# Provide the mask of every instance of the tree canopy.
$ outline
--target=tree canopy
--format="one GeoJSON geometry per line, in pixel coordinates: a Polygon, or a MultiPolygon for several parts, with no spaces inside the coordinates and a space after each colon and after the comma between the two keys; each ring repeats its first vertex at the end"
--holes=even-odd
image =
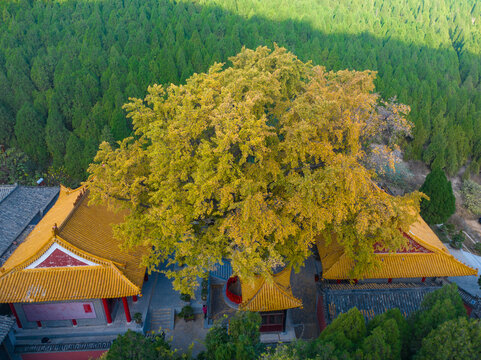
{"type": "Polygon", "coordinates": [[[324,68],[301,62],[284,48],[259,47],[255,51],[244,49],[230,60],[233,65],[224,69],[222,64],[214,64],[208,72],[192,76],[185,85],[151,86],[145,100],[133,99],[124,106],[133,122],[136,137],[123,140],[118,148],[103,142],[89,170],[92,202],[103,202],[115,209],[130,209],[125,222],[115,228],[115,234],[129,246],[144,244],[153,247],[146,264],[154,267],[164,261],[181,266],[178,271],[167,271],[177,290],[192,292],[199,276],[210,270],[224,258],[232,259],[233,272],[246,279],[258,274],[269,277],[273,267],[285,265],[301,267],[317,235],[336,233],[348,256],[356,260],[353,277],[374,265],[373,245],[378,242],[393,250],[402,246],[405,240],[398,229],[407,229],[419,208],[419,192],[396,198],[380,191],[372,180],[373,173],[363,165],[370,148],[368,144],[386,128],[385,123],[398,122],[407,107],[391,103],[382,103],[373,90],[374,73],[348,71],[326,72],[324,68]]]}
{"type": "Polygon", "coordinates": [[[413,332],[413,337],[410,343],[412,352],[416,352],[420,348],[422,339],[428,335],[440,325],[447,321],[463,317],[466,317],[466,311],[461,298],[458,292],[456,283],[444,286],[439,290],[426,295],[419,310],[411,316],[413,332]]]}
{"type": "Polygon", "coordinates": [[[113,342],[111,348],[100,358],[103,360],[181,360],[190,358],[189,354],[181,355],[172,350],[170,344],[163,338],[165,337],[155,335],[150,337],[147,337],[140,333],[129,329],[126,333],[118,336],[113,342]]]}
{"type": "Polygon", "coordinates": [[[218,320],[206,335],[205,343],[206,347],[206,352],[201,355],[198,360],[205,359],[222,360],[226,359],[247,360],[256,360],[260,351],[263,347],[260,341],[260,331],[261,317],[258,313],[239,311],[228,320],[224,318],[218,320]]]}
{"type": "Polygon", "coordinates": [[[450,181],[448,181],[444,171],[439,168],[435,168],[432,172],[427,175],[425,181],[419,190],[426,194],[430,199],[423,199],[421,203],[421,215],[428,223],[435,224],[444,223],[455,211],[455,198],[450,181]]]}
{"type": "Polygon", "coordinates": [[[422,346],[415,359],[418,360],[437,360],[446,359],[469,360],[481,357],[481,322],[477,319],[473,319],[467,320],[465,316],[445,322],[436,329],[430,332],[428,336],[422,340],[422,346]]]}

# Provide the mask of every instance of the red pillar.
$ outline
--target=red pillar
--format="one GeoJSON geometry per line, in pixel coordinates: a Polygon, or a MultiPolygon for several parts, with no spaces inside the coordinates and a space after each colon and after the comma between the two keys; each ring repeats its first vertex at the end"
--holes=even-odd
{"type": "Polygon", "coordinates": [[[76,319],[72,319],[73,328],[74,327],[78,326],[77,325],[77,323],[76,319]]]}
{"type": "Polygon", "coordinates": [[[131,321],[131,318],[129,309],[127,299],[126,297],[122,297],[122,300],[124,309],[127,322],[128,323],[132,322],[131,321]]]}
{"type": "Polygon", "coordinates": [[[137,295],[133,295],[132,298],[132,299],[135,304],[138,300],[137,295]]]}
{"type": "Polygon", "coordinates": [[[425,282],[426,278],[424,276],[422,279],[422,282],[425,282]]]}
{"type": "Polygon", "coordinates": [[[41,328],[42,326],[41,321],[36,321],[38,327],[41,328]]]}
{"type": "Polygon", "coordinates": [[[144,276],[144,281],[147,282],[149,277],[148,278],[148,273],[146,272],[144,276]]]}
{"type": "Polygon", "coordinates": [[[13,304],[11,303],[9,303],[9,305],[10,309],[15,317],[17,325],[20,328],[22,328],[22,326],[19,318],[15,308],[13,304]]]}
{"type": "Polygon", "coordinates": [[[392,283],[392,278],[389,278],[388,281],[388,283],[392,283]]]}
{"type": "Polygon", "coordinates": [[[107,321],[107,324],[111,324],[112,322],[111,314],[110,313],[110,309],[109,311],[107,300],[103,298],[102,301],[107,321]]]}

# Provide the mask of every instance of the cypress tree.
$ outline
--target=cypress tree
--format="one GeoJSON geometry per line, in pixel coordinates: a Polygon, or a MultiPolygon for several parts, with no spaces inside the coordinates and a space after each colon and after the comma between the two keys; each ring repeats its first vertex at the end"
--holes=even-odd
{"type": "Polygon", "coordinates": [[[423,199],[421,203],[421,214],[424,220],[425,220],[429,223],[434,224],[444,223],[455,211],[455,199],[450,181],[448,181],[443,170],[439,168],[435,168],[430,174],[428,174],[423,185],[421,186],[420,191],[429,196],[430,200],[423,199]]]}

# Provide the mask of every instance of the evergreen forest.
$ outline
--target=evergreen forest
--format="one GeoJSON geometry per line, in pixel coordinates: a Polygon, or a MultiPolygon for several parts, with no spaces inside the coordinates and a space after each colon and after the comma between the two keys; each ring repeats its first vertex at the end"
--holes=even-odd
{"type": "Polygon", "coordinates": [[[71,186],[85,179],[87,168],[102,141],[113,143],[132,134],[132,126],[121,107],[130,97],[143,98],[151,84],[183,84],[192,74],[205,71],[215,62],[226,62],[244,46],[253,49],[260,45],[272,47],[274,43],[287,48],[301,59],[325,66],[329,70],[377,70],[376,89],[385,100],[394,97],[411,107],[410,119],[415,125],[412,138],[404,143],[406,158],[422,160],[430,166],[443,168],[452,176],[465,164],[473,175],[479,173],[481,162],[481,2],[474,0],[350,0],[343,1],[287,0],[201,0],[197,1],[145,0],[2,0],[0,6],[0,142],[3,148],[24,153],[29,160],[29,167],[41,173],[61,174],[71,186]]]}

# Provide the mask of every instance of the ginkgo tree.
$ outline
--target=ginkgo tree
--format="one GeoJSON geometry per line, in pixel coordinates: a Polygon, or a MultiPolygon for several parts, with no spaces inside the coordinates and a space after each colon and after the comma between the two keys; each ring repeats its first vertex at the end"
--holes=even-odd
{"type": "Polygon", "coordinates": [[[247,280],[257,274],[269,277],[274,267],[286,265],[299,269],[310,254],[310,249],[318,236],[334,234],[349,256],[356,261],[351,276],[361,278],[363,272],[376,264],[372,246],[377,242],[394,251],[405,244],[400,229],[407,229],[419,210],[420,193],[393,197],[378,189],[373,181],[374,172],[366,166],[372,142],[386,136],[387,129],[410,130],[405,116],[409,110],[407,106],[381,100],[374,90],[375,73],[371,71],[352,71],[326,72],[324,68],[302,62],[285,49],[276,46],[273,51],[263,46],[253,50],[245,49],[230,59],[231,65],[215,63],[207,73],[195,74],[183,85],[151,86],[145,99],[132,99],[124,107],[133,122],[135,136],[122,140],[115,148],[104,141],[89,169],[90,198],[93,203],[107,203],[112,209],[129,209],[124,223],[114,227],[115,234],[128,247],[145,244],[151,250],[144,260],[151,270],[166,260],[171,266],[164,270],[178,290],[192,294],[198,279],[225,259],[231,259],[234,273],[247,280]]]}

